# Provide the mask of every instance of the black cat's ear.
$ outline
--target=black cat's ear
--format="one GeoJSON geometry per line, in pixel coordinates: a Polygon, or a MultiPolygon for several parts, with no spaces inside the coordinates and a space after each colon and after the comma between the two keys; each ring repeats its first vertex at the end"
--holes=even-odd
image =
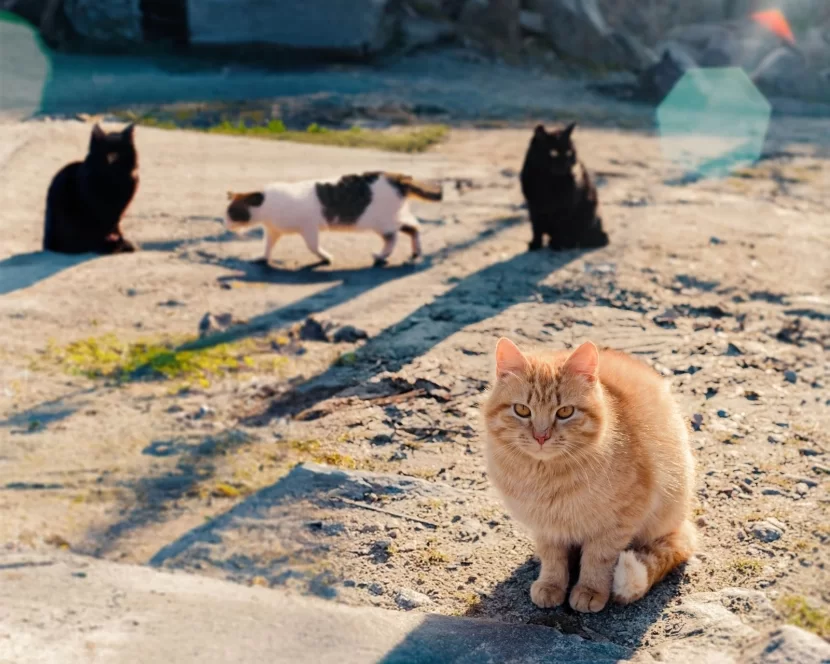
{"type": "Polygon", "coordinates": [[[96,141],[104,139],[106,136],[106,132],[101,128],[100,124],[96,123],[93,128],[91,136],[92,140],[96,141]]]}
{"type": "Polygon", "coordinates": [[[537,137],[546,137],[547,133],[543,124],[538,124],[535,128],[534,132],[534,136],[537,137]]]}
{"type": "Polygon", "coordinates": [[[571,135],[577,123],[573,122],[569,124],[563,129],[562,133],[565,138],[570,138],[571,135]]]}
{"type": "Polygon", "coordinates": [[[122,137],[132,142],[135,127],[135,123],[130,123],[122,132],[122,137]]]}

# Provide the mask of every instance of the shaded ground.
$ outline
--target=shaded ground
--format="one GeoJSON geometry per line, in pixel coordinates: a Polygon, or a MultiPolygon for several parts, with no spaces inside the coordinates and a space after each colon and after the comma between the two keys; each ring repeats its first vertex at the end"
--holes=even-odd
{"type": "MultiPolygon", "coordinates": [[[[454,130],[448,142],[422,156],[405,156],[146,129],[137,130],[143,182],[124,227],[146,250],[131,256],[61,260],[38,253],[44,190],[53,171],[84,149],[90,127],[76,121],[0,125],[4,150],[0,262],[0,499],[0,541],[13,549],[62,547],[111,559],[181,568],[253,585],[282,586],[351,604],[427,610],[557,626],[567,632],[628,647],[660,644],[674,629],[661,615],[679,596],[737,585],[760,590],[783,611],[801,602],[825,612],[828,606],[830,363],[830,289],[827,165],[820,144],[788,143],[776,157],[725,181],[670,185],[653,136],[613,130],[579,129],[579,152],[598,176],[611,246],[589,254],[524,253],[529,236],[516,180],[529,130],[454,130]],[[588,338],[639,354],[671,379],[694,428],[702,548],[700,558],[636,606],[587,617],[533,608],[527,595],[535,570],[528,541],[501,509],[484,476],[477,406],[490,378],[493,342],[504,333],[524,344],[569,345],[588,338]],[[324,236],[336,264],[310,271],[311,258],[297,237],[280,242],[272,271],[248,264],[262,250],[259,237],[230,237],[218,223],[227,189],[244,189],[270,179],[306,177],[383,167],[445,181],[445,202],[416,208],[425,223],[425,262],[402,267],[407,248],[401,243],[389,269],[369,268],[377,237],[324,236]],[[244,362],[223,374],[123,382],[77,375],[75,360],[94,370],[107,360],[99,340],[112,333],[124,343],[194,335],[207,311],[245,321],[206,345],[244,362]],[[369,339],[338,342],[302,340],[297,327],[309,316],[362,329],[369,339]],[[319,487],[290,469],[300,460],[368,474],[319,487]],[[67,343],[92,339],[83,352],[66,353],[67,343]]],[[[775,622],[774,614],[762,611],[757,620],[775,622]]]]}

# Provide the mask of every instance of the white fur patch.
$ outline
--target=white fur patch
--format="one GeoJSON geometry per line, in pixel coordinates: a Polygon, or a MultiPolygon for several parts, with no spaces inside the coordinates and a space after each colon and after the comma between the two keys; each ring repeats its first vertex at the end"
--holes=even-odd
{"type": "Polygon", "coordinates": [[[613,593],[616,600],[622,603],[629,603],[641,598],[648,590],[648,572],[646,566],[638,559],[633,551],[623,551],[619,556],[613,578],[613,593]]]}

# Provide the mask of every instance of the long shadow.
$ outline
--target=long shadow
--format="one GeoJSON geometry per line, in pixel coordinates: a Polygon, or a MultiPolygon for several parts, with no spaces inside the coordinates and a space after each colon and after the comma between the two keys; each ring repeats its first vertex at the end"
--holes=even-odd
{"type": "MultiPolygon", "coordinates": [[[[506,309],[538,295],[545,301],[552,301],[564,296],[560,291],[539,285],[545,277],[583,255],[584,251],[554,253],[546,251],[519,254],[507,260],[492,264],[458,282],[454,287],[431,302],[422,306],[398,323],[386,329],[355,352],[347,365],[336,364],[270,403],[266,411],[242,420],[246,425],[263,425],[275,418],[292,417],[358,383],[364,383],[383,371],[394,372],[462,329],[497,315],[506,309]]],[[[314,419],[314,412],[305,412],[305,419],[314,419]]]]}
{"type": "Polygon", "coordinates": [[[273,311],[252,318],[248,322],[225,331],[184,345],[182,350],[191,350],[235,341],[282,326],[294,323],[306,317],[340,305],[388,282],[424,271],[455,254],[475,246],[485,240],[502,231],[521,224],[525,219],[520,216],[498,217],[487,222],[484,228],[473,237],[446,246],[424,257],[420,263],[380,268],[370,268],[323,270],[315,270],[308,267],[295,270],[287,270],[259,265],[233,258],[221,258],[205,252],[199,252],[201,261],[239,271],[237,275],[220,277],[221,283],[231,283],[235,281],[253,283],[288,284],[333,283],[331,287],[273,311]]]}
{"type": "Polygon", "coordinates": [[[99,258],[97,254],[90,253],[70,255],[43,251],[38,251],[9,257],[0,261],[0,296],[19,290],[27,288],[64,270],[94,259],[99,258]]]}
{"type": "MultiPolygon", "coordinates": [[[[96,253],[66,254],[48,251],[36,251],[23,254],[14,255],[0,261],[0,296],[19,290],[24,289],[49,278],[65,270],[102,256],[96,253]]],[[[205,242],[223,242],[233,240],[236,236],[229,232],[224,232],[204,237],[164,241],[149,241],[140,243],[140,250],[146,251],[172,252],[184,246],[205,242]]]]}

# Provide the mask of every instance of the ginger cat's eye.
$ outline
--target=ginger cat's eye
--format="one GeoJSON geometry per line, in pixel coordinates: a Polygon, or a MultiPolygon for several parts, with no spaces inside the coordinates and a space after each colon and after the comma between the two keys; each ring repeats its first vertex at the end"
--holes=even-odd
{"type": "Polygon", "coordinates": [[[531,415],[531,411],[529,407],[523,404],[514,404],[513,408],[515,413],[520,417],[526,418],[531,415]]]}
{"type": "Polygon", "coordinates": [[[564,406],[559,408],[556,412],[557,418],[562,419],[567,419],[573,415],[575,410],[573,406],[564,406]]]}

